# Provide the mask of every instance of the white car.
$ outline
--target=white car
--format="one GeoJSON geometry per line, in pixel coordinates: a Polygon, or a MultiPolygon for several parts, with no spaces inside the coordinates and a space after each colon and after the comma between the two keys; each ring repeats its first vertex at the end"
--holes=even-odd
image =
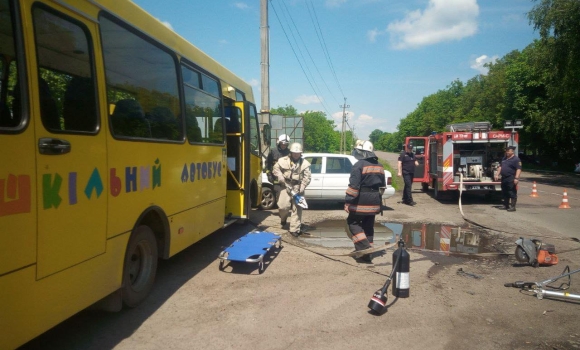
{"type": "MultiPolygon", "coordinates": [[[[345,193],[349,183],[350,173],[353,165],[358,161],[354,156],[337,154],[323,153],[304,153],[303,157],[310,162],[312,177],[310,185],[305,189],[305,197],[307,202],[318,201],[332,201],[343,202],[345,198],[345,193]]],[[[269,182],[265,173],[262,173],[262,196],[261,207],[266,210],[275,208],[276,202],[273,190],[273,185],[269,182]]],[[[390,172],[385,169],[385,174],[387,186],[382,196],[383,200],[389,198],[395,194],[395,190],[392,186],[392,176],[390,172]]]]}

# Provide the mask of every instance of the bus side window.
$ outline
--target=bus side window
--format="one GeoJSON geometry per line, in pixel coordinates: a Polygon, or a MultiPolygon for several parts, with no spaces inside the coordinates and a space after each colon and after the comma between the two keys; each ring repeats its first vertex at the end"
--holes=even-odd
{"type": "Polygon", "coordinates": [[[44,79],[39,77],[39,92],[40,106],[41,116],[42,122],[46,129],[51,130],[62,130],[57,106],[55,101],[52,96],[48,83],[44,79]]]}
{"type": "Polygon", "coordinates": [[[63,111],[63,115],[65,130],[82,131],[90,132],[95,131],[97,123],[96,117],[97,115],[93,81],[89,78],[74,77],[67,86],[64,96],[63,111]]]}
{"type": "Polygon", "coordinates": [[[131,99],[118,100],[111,116],[112,133],[116,136],[141,137],[150,137],[151,133],[150,123],[145,119],[145,115],[141,106],[138,101],[131,99]]]}
{"type": "Polygon", "coordinates": [[[180,138],[180,129],[181,127],[178,123],[177,119],[170,109],[166,107],[161,107],[159,106],[152,109],[148,116],[151,124],[151,136],[156,139],[177,140],[180,138]]]}

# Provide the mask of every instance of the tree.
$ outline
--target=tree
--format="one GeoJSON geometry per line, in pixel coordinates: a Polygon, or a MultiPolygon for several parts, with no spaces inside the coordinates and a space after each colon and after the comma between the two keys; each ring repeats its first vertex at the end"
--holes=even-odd
{"type": "Polygon", "coordinates": [[[369,136],[369,140],[375,145],[375,149],[376,148],[384,132],[378,129],[374,129],[369,136]]]}
{"type": "Polygon", "coordinates": [[[290,105],[286,105],[285,107],[278,107],[270,110],[270,114],[273,114],[287,116],[295,116],[299,115],[298,112],[295,107],[294,107],[290,105]]]}
{"type": "Polygon", "coordinates": [[[580,158],[580,149],[577,143],[580,136],[580,66],[580,0],[542,0],[527,14],[530,21],[539,32],[541,37],[533,64],[537,72],[541,73],[545,80],[547,96],[546,104],[543,109],[544,117],[541,125],[547,140],[551,146],[559,151],[560,159],[567,161],[569,165],[573,165],[573,159],[580,158]]]}
{"type": "Polygon", "coordinates": [[[340,134],[334,131],[335,126],[334,121],[327,119],[325,113],[318,111],[307,111],[303,114],[304,118],[304,137],[305,151],[310,152],[322,152],[335,153],[339,151],[340,147],[340,134]]]}

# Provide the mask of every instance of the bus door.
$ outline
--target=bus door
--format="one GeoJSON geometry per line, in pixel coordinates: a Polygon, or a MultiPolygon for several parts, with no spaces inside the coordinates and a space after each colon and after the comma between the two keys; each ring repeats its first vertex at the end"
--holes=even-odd
{"type": "Polygon", "coordinates": [[[247,187],[247,176],[246,171],[247,167],[246,160],[248,159],[247,154],[245,138],[245,123],[244,102],[236,102],[229,106],[226,105],[224,109],[226,127],[227,147],[227,178],[226,213],[226,218],[237,219],[248,217],[248,209],[246,204],[245,191],[247,187]]]}
{"type": "MultiPolygon", "coordinates": [[[[36,201],[34,132],[27,122],[28,108],[24,69],[26,65],[23,60],[24,56],[20,51],[20,45],[16,45],[19,37],[13,30],[19,27],[17,23],[17,16],[7,0],[0,0],[0,11],[4,22],[0,23],[1,38],[0,43],[0,233],[0,294],[5,291],[12,290],[13,285],[10,281],[10,273],[33,265],[36,260],[36,201]]],[[[0,318],[0,328],[5,329],[6,320],[15,316],[8,311],[0,318]]],[[[4,298],[0,303],[0,309],[10,302],[11,298],[4,298]]],[[[5,343],[5,338],[0,340],[0,349],[5,343]]]]}
{"type": "Polygon", "coordinates": [[[62,8],[63,14],[39,3],[31,8],[33,27],[31,35],[34,41],[36,69],[31,70],[30,78],[31,114],[35,130],[37,203],[38,217],[37,278],[42,278],[80,263],[105,252],[106,236],[106,209],[108,193],[108,177],[105,140],[106,130],[98,117],[96,81],[94,70],[95,55],[92,44],[98,37],[96,23],[84,21],[69,10],[62,8]]]}

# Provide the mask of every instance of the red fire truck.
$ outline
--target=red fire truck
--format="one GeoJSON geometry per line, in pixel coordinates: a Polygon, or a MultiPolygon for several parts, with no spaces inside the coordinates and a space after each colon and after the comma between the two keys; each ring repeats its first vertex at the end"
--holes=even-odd
{"type": "Polygon", "coordinates": [[[501,192],[501,182],[495,181],[494,176],[507,146],[515,146],[517,155],[518,135],[513,129],[509,131],[497,131],[491,130],[491,122],[467,122],[448,125],[444,133],[435,133],[426,137],[406,137],[406,144],[411,144],[419,164],[415,169],[414,182],[421,182],[423,191],[427,191],[430,186],[434,189],[434,197],[439,198],[443,191],[449,191],[457,197],[459,193],[461,176],[462,174],[462,190],[469,192],[501,192]]]}

